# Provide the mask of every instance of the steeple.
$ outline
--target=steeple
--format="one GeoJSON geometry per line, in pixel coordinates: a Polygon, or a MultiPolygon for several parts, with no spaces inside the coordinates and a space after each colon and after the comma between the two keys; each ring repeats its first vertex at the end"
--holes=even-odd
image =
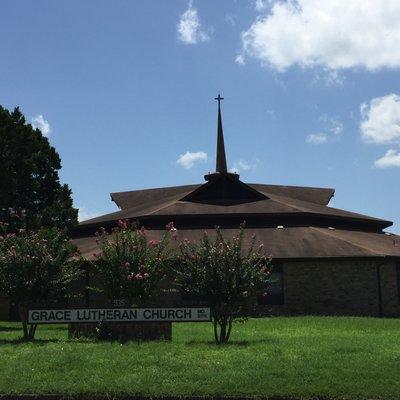
{"type": "Polygon", "coordinates": [[[213,180],[219,177],[228,177],[231,179],[238,179],[239,175],[235,173],[228,172],[227,166],[225,149],[223,132],[221,112],[221,102],[224,98],[219,95],[214,99],[218,101],[218,111],[217,134],[217,143],[216,164],[216,168],[215,172],[205,175],[205,180],[208,181],[213,180]]]}
{"type": "Polygon", "coordinates": [[[224,98],[219,95],[214,99],[218,101],[218,112],[217,135],[217,144],[216,167],[216,172],[227,174],[227,167],[225,150],[223,132],[221,112],[220,103],[224,98]]]}
{"type": "Polygon", "coordinates": [[[225,205],[227,206],[267,199],[267,196],[239,180],[239,174],[228,172],[226,158],[222,125],[221,108],[220,103],[223,98],[219,95],[214,99],[218,101],[217,143],[216,166],[216,171],[203,176],[207,182],[197,188],[179,200],[182,201],[208,204],[225,205]]]}

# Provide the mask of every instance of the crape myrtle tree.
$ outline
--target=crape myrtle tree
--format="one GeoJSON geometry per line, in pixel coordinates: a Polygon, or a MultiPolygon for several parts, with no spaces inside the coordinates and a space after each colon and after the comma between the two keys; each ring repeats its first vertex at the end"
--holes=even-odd
{"type": "Polygon", "coordinates": [[[228,342],[232,328],[232,324],[235,318],[243,318],[243,306],[255,299],[259,293],[265,294],[270,274],[270,260],[265,256],[262,245],[256,246],[256,237],[252,236],[249,248],[245,251],[243,244],[245,227],[243,223],[237,235],[230,240],[225,239],[220,229],[216,228],[214,240],[205,232],[199,242],[194,244],[185,239],[180,245],[180,254],[173,270],[175,281],[181,288],[182,292],[191,296],[203,299],[212,307],[212,319],[216,344],[222,344],[228,342]]]}
{"type": "Polygon", "coordinates": [[[147,230],[143,227],[139,228],[138,223],[120,219],[117,226],[109,232],[103,228],[96,233],[99,246],[100,253],[96,254],[93,263],[94,270],[98,276],[98,285],[91,288],[104,294],[110,299],[123,299],[131,305],[135,302],[144,302],[153,294],[166,274],[166,264],[168,263],[169,245],[170,236],[174,234],[175,229],[172,223],[168,224],[165,231],[160,240],[151,239],[147,238],[147,230]]]}
{"type": "Polygon", "coordinates": [[[71,283],[81,275],[76,249],[70,242],[65,233],[55,228],[32,231],[21,229],[16,233],[7,233],[7,224],[0,222],[0,292],[4,293],[19,304],[24,339],[33,340],[36,330],[36,324],[27,324],[27,309],[30,305],[43,303],[50,305],[66,298],[71,283]]]}
{"type": "Polygon", "coordinates": [[[43,227],[64,229],[71,230],[77,222],[77,210],[72,207],[71,191],[67,185],[62,185],[59,180],[58,171],[61,167],[60,157],[56,151],[49,143],[48,139],[44,137],[39,129],[34,129],[26,120],[18,108],[11,112],[0,106],[0,221],[9,224],[8,232],[16,232],[21,228],[33,230],[43,227]],[[25,226],[21,226],[21,215],[25,215],[25,226]]]}

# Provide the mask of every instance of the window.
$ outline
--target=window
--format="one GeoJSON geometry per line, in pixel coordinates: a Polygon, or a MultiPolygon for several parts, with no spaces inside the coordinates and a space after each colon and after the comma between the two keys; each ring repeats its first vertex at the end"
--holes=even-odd
{"type": "Polygon", "coordinates": [[[270,281],[266,289],[266,295],[258,295],[258,305],[279,305],[284,304],[283,279],[283,269],[281,264],[274,264],[272,270],[270,281]]]}

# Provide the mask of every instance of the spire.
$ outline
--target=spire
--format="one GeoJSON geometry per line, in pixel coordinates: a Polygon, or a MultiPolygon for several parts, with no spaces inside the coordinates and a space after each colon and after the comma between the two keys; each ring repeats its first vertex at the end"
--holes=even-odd
{"type": "Polygon", "coordinates": [[[218,101],[218,113],[217,136],[217,144],[216,167],[216,173],[227,173],[227,167],[225,150],[223,133],[222,122],[221,114],[220,103],[224,98],[222,98],[219,93],[218,96],[214,99],[218,101]]]}
{"type": "Polygon", "coordinates": [[[218,93],[218,97],[214,99],[218,101],[218,112],[217,135],[217,143],[216,166],[216,171],[208,174],[204,176],[206,181],[213,181],[223,179],[238,180],[240,175],[228,172],[227,167],[225,148],[224,142],[222,122],[220,101],[224,99],[218,93]]]}

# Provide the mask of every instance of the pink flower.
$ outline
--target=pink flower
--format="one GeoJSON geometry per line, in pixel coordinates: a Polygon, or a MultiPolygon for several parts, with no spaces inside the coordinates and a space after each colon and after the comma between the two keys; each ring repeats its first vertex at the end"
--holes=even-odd
{"type": "Polygon", "coordinates": [[[127,278],[128,281],[131,281],[132,279],[132,275],[128,275],[127,278]]]}
{"type": "Polygon", "coordinates": [[[146,229],[142,226],[139,232],[140,234],[145,235],[146,235],[146,229]]]}
{"type": "Polygon", "coordinates": [[[125,262],[124,266],[127,270],[130,266],[130,263],[128,261],[126,262],[125,262]]]}
{"type": "Polygon", "coordinates": [[[128,225],[126,220],[120,220],[122,219],[118,220],[118,227],[121,229],[126,229],[128,225]]]}
{"type": "Polygon", "coordinates": [[[155,246],[159,245],[160,241],[156,240],[150,240],[149,243],[150,246],[155,246]]]}
{"type": "Polygon", "coordinates": [[[174,223],[173,222],[169,222],[166,226],[166,229],[170,231],[175,230],[174,225],[174,223]]]}
{"type": "Polygon", "coordinates": [[[142,274],[138,273],[134,276],[135,280],[142,280],[143,278],[142,274]]]}

